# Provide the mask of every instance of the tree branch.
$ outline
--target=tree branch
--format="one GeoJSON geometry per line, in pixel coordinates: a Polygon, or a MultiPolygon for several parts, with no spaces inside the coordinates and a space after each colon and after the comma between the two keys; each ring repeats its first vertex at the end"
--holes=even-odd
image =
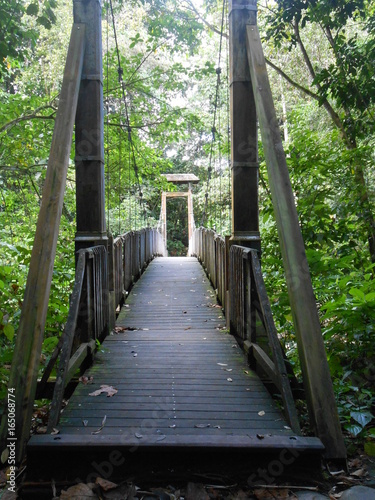
{"type": "Polygon", "coordinates": [[[280,68],[266,58],[265,59],[266,63],[271,67],[289,83],[296,88],[302,92],[306,94],[316,100],[317,100],[321,99],[319,95],[311,91],[307,88],[301,85],[290,77],[280,68]]]}
{"type": "MultiPolygon", "coordinates": [[[[211,30],[216,33],[216,34],[221,35],[221,31],[213,25],[208,22],[200,13],[196,8],[191,0],[185,0],[188,5],[188,8],[194,12],[198,18],[199,19],[211,30]]],[[[228,38],[228,34],[224,33],[223,32],[222,36],[227,39],[228,38]]]]}
{"type": "MultiPolygon", "coordinates": [[[[133,129],[142,129],[154,126],[155,125],[159,125],[165,123],[165,120],[159,120],[161,121],[157,121],[143,124],[137,125],[130,125],[130,128],[133,129]]],[[[109,126],[116,127],[123,129],[127,129],[127,125],[119,123],[109,123],[109,126]]]]}
{"type": "Polygon", "coordinates": [[[38,108],[32,113],[26,115],[22,115],[0,127],[0,132],[2,132],[12,127],[22,121],[30,120],[35,119],[54,119],[54,116],[56,112],[56,108],[51,105],[45,105],[47,106],[42,106],[38,108]],[[40,111],[47,110],[47,109],[51,109],[54,111],[49,115],[40,115],[38,114],[40,111]]]}
{"type": "MultiPolygon", "coordinates": [[[[320,101],[330,116],[336,127],[339,129],[343,139],[349,149],[352,149],[355,145],[349,136],[341,119],[328,100],[325,96],[321,96],[320,101]]],[[[314,68],[304,45],[300,35],[298,23],[296,20],[293,25],[296,38],[298,44],[302,53],[305,63],[309,71],[310,75],[313,81],[315,79],[316,75],[314,68]]],[[[318,90],[321,90],[321,87],[319,83],[314,83],[318,90]]]]}

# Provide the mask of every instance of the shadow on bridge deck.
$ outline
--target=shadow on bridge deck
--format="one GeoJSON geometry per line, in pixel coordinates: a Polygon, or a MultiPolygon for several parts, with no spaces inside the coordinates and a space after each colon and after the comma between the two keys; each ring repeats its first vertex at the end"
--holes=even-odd
{"type": "Polygon", "coordinates": [[[171,452],[175,461],[179,451],[183,451],[185,461],[189,452],[196,453],[202,458],[206,452],[212,457],[224,450],[227,461],[231,452],[252,456],[254,465],[259,464],[260,454],[268,457],[292,450],[292,458],[305,454],[312,454],[318,457],[323,448],[319,439],[296,436],[287,425],[276,403],[271,397],[256,374],[249,369],[245,356],[225,327],[225,320],[221,310],[217,305],[215,294],[199,262],[194,258],[156,258],[149,266],[140,280],[135,284],[117,320],[116,333],[107,337],[96,356],[94,364],[85,374],[93,378],[93,383],[88,385],[79,384],[60,419],[58,435],[33,436],[28,445],[28,457],[32,468],[38,468],[37,477],[56,477],[57,462],[71,464],[77,474],[100,473],[98,464],[117,463],[127,455],[126,468],[137,462],[136,458],[152,456],[153,464],[157,466],[161,456],[171,452]],[[112,386],[118,391],[110,398],[104,393],[97,396],[90,395],[102,385],[112,386]]]}

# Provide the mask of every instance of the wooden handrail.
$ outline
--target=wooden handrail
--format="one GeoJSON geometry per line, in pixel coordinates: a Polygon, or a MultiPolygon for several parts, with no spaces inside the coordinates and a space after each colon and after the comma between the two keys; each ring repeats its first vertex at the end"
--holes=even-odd
{"type": "Polygon", "coordinates": [[[71,303],[66,324],[62,335],[63,339],[59,362],[59,364],[49,417],[47,432],[51,432],[57,424],[59,416],[65,388],[68,382],[67,376],[72,349],[74,340],[76,335],[78,318],[81,306],[81,299],[85,276],[87,269],[87,256],[92,259],[92,249],[80,250],[76,268],[75,281],[71,298],[71,303]]]}
{"type": "Polygon", "coordinates": [[[255,360],[254,367],[263,370],[272,381],[281,394],[286,420],[297,435],[301,433],[283,352],[278,337],[261,271],[260,263],[256,250],[234,245],[232,245],[229,253],[226,240],[210,229],[198,228],[194,232],[190,246],[190,254],[198,257],[216,290],[219,301],[224,306],[225,314],[230,319],[229,323],[232,332],[239,340],[241,344],[249,348],[251,359],[255,360]],[[272,359],[257,342],[257,314],[263,324],[271,351],[272,359]],[[229,291],[230,300],[228,302],[227,291],[229,291]]]}
{"type": "Polygon", "coordinates": [[[254,282],[255,296],[255,300],[252,298],[251,302],[258,301],[262,312],[262,319],[267,335],[269,344],[272,354],[272,359],[274,366],[275,379],[278,381],[277,385],[282,397],[285,413],[289,423],[293,431],[300,434],[300,429],[297,415],[283,354],[272,315],[271,307],[264,283],[257,251],[252,249],[242,249],[243,257],[247,263],[247,267],[246,272],[248,276],[248,283],[254,282]]]}
{"type": "MultiPolygon", "coordinates": [[[[148,228],[137,231],[131,231],[119,236],[115,240],[109,239],[111,247],[109,251],[103,246],[97,246],[79,251],[75,279],[68,317],[61,341],[59,343],[60,356],[47,431],[51,432],[57,425],[66,386],[88,356],[92,356],[97,340],[102,338],[109,332],[111,314],[123,300],[125,291],[129,291],[133,283],[144,270],[152,258],[158,255],[164,255],[165,251],[162,235],[154,229],[148,228]],[[111,291],[114,295],[114,301],[110,300],[111,291]],[[108,254],[110,257],[108,265],[108,254]]],[[[57,360],[58,352],[54,352],[53,358],[57,360]]],[[[51,374],[52,366],[49,362],[48,371],[51,374]]],[[[44,385],[47,381],[47,377],[43,376],[44,385]]]]}

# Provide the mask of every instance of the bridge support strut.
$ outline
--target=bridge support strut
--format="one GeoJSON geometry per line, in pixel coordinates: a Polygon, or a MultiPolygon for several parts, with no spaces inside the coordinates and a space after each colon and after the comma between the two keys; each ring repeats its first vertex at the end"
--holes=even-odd
{"type": "Polygon", "coordinates": [[[86,49],[81,81],[75,125],[76,153],[75,159],[76,169],[76,208],[77,218],[76,251],[85,248],[97,245],[103,245],[107,247],[107,240],[105,210],[104,140],[103,87],[102,52],[101,21],[101,5],[99,0],[74,0],[74,21],[85,24],[86,28],[86,49]]]}

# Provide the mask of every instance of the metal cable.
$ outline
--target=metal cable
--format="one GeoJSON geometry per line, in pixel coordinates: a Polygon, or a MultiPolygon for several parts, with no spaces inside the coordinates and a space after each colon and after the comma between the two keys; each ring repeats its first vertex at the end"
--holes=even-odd
{"type": "Polygon", "coordinates": [[[120,53],[118,43],[116,27],[112,0],[110,0],[109,3],[111,11],[112,21],[113,28],[116,48],[116,52],[118,63],[118,76],[125,108],[126,127],[128,132],[128,139],[129,141],[134,172],[136,177],[138,188],[140,205],[142,206],[143,217],[146,218],[146,212],[143,198],[143,194],[140,183],[138,168],[135,155],[132,133],[129,116],[128,105],[126,98],[125,91],[125,84],[123,80],[123,69],[121,63],[120,53]]]}
{"type": "Polygon", "coordinates": [[[210,151],[208,173],[206,185],[205,201],[203,213],[202,212],[201,226],[204,226],[205,221],[207,216],[208,200],[209,196],[210,182],[212,174],[212,164],[213,152],[215,140],[215,135],[217,131],[215,126],[216,124],[216,120],[218,101],[219,91],[221,80],[221,69],[220,65],[221,61],[222,45],[223,35],[226,0],[223,0],[222,14],[220,36],[218,63],[216,70],[217,77],[216,86],[214,106],[214,113],[212,130],[212,137],[210,151]]]}

